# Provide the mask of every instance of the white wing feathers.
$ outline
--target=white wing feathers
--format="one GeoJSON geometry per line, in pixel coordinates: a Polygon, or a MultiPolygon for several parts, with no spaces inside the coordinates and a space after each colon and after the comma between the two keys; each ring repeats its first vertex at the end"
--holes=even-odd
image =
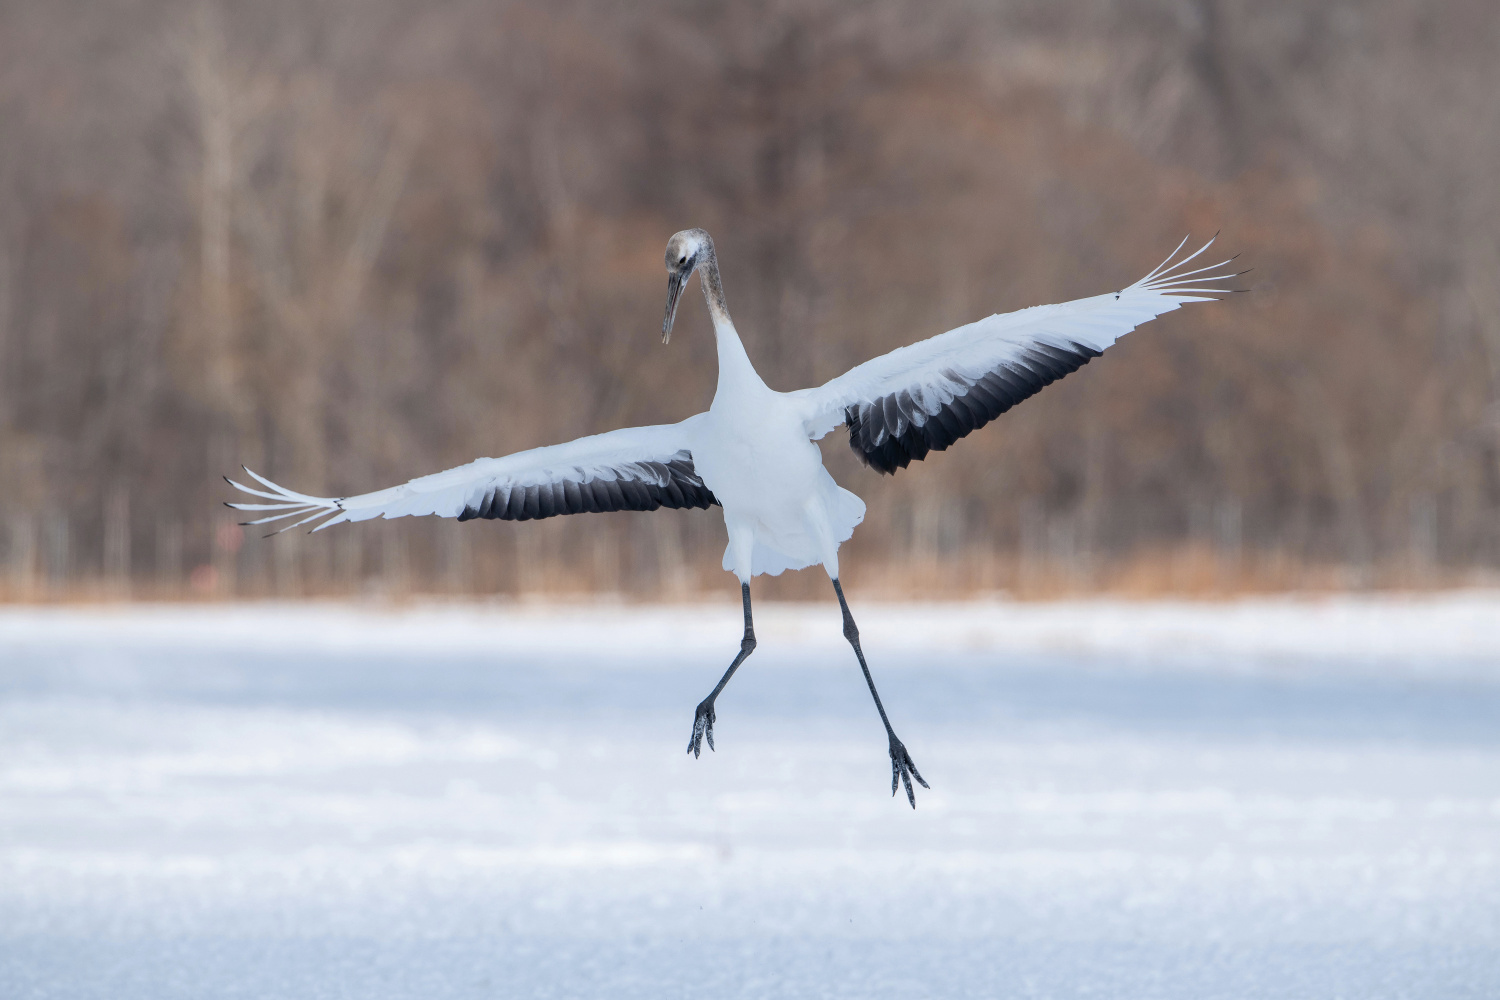
{"type": "MultiPolygon", "coordinates": [[[[1230,262],[1186,270],[1214,241],[1174,263],[1186,239],[1160,267],[1120,292],[993,316],[875,358],[818,387],[786,394],[813,440],[842,424],[849,425],[851,446],[871,467],[890,473],[949,445],[1090,360],[1140,324],[1189,302],[1209,301],[1230,291],[1222,285],[1236,274],[1224,271],[1230,262]]],[[[696,474],[692,456],[693,432],[706,413],[675,424],[628,428],[473,463],[369,494],[336,498],[315,497],[288,490],[247,469],[260,489],[229,481],[236,489],[267,502],[228,504],[235,509],[263,514],[248,525],[291,521],[279,531],[316,522],[315,531],[343,522],[414,515],[527,520],[574,513],[710,506],[719,502],[696,474]]]]}
{"type": "Polygon", "coordinates": [[[343,522],[414,515],[525,520],[576,513],[685,507],[705,508],[717,502],[694,470],[691,453],[692,429],[702,414],[675,424],[627,428],[497,458],[481,459],[464,466],[418,478],[400,486],[356,496],[335,498],[314,497],[288,490],[253,472],[245,470],[264,490],[229,481],[236,489],[269,502],[227,504],[234,509],[266,514],[246,524],[255,525],[293,519],[282,531],[319,521],[313,532],[343,522]]]}
{"type": "Polygon", "coordinates": [[[990,317],[875,358],[818,387],[789,394],[799,401],[808,435],[817,440],[842,423],[850,426],[851,446],[867,464],[883,472],[893,472],[933,450],[941,450],[1055,380],[1077,369],[1142,323],[1190,302],[1211,301],[1229,291],[1222,283],[1236,275],[1224,270],[1234,258],[1209,267],[1184,270],[1215,241],[1173,264],[1186,239],[1163,264],[1136,283],[1120,291],[1059,304],[1039,306],[990,317]]]}

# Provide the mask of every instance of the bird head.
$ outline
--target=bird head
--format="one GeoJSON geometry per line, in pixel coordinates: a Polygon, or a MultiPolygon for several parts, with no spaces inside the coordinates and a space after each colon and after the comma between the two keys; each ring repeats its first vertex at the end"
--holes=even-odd
{"type": "Polygon", "coordinates": [[[668,242],[665,255],[665,262],[668,273],[668,291],[662,337],[663,344],[668,344],[679,300],[688,280],[697,268],[713,259],[713,243],[707,232],[701,229],[689,229],[674,234],[668,242]]]}

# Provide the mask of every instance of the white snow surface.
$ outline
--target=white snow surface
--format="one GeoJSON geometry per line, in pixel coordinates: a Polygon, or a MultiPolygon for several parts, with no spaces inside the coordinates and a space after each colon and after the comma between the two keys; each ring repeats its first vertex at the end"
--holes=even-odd
{"type": "Polygon", "coordinates": [[[718,701],[717,753],[684,755],[693,713],[739,645],[736,605],[259,605],[0,609],[0,998],[657,998],[718,997],[1489,998],[1500,992],[1500,593],[1476,592],[1417,598],[1292,598],[1215,604],[1122,602],[887,604],[850,597],[868,657],[895,727],[930,784],[914,812],[890,794],[885,739],[832,603],[757,608],[759,647],[718,701]]]}

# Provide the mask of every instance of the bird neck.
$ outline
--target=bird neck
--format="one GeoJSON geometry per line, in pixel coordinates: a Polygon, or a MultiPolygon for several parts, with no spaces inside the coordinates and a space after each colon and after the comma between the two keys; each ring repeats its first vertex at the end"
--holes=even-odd
{"type": "Polygon", "coordinates": [[[727,385],[742,385],[747,383],[765,387],[750,361],[728,312],[716,259],[711,255],[701,269],[701,283],[706,303],[714,325],[719,361],[719,386],[721,390],[727,385]]]}

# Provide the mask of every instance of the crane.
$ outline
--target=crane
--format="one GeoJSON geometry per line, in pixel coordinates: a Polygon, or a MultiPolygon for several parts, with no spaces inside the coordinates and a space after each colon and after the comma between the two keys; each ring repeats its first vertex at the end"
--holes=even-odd
{"type": "Polygon", "coordinates": [[[914,781],[928,788],[882,705],[840,579],[838,552],[864,518],[865,503],[832,479],[815,442],[839,426],[847,427],[850,447],[867,466],[888,475],[949,446],[1091,360],[1140,324],[1190,302],[1213,301],[1228,292],[1229,261],[1188,269],[1215,241],[1179,259],[1186,239],[1148,275],[1117,292],[990,316],[864,362],[821,386],[785,392],[770,389],[754,369],[729,314],[713,240],[702,228],[673,234],[664,255],[669,282],[661,342],[669,343],[678,305],[691,277],[698,273],[717,341],[718,383],[710,409],[676,423],[626,428],[475,462],[367,494],[328,498],[293,492],[246,468],[255,487],[228,480],[231,486],[264,502],[236,502],[228,506],[261,515],[247,525],[291,521],[278,531],[310,524],[315,532],[339,523],[414,515],[522,521],[582,513],[721,507],[728,541],[722,567],[740,580],[744,628],[739,650],[713,690],[697,706],[687,751],[698,757],[705,741],[713,751],[716,699],[756,647],[750,591],[752,577],[822,565],[840,604],[843,626],[888,737],[893,797],[900,784],[915,809],[914,781]]]}

